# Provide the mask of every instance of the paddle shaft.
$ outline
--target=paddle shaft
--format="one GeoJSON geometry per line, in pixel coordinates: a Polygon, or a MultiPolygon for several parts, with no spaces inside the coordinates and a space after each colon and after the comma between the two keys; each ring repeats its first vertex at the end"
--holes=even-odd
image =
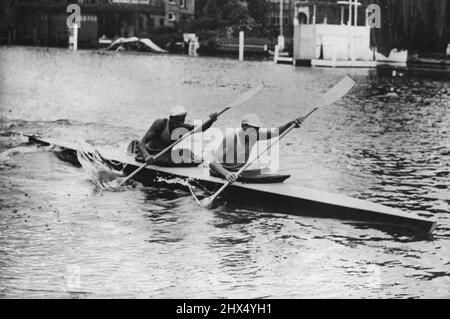
{"type": "MultiPolygon", "coordinates": [[[[224,109],[217,114],[217,117],[221,115],[231,108],[242,104],[247,101],[258,93],[265,85],[260,85],[255,88],[245,93],[235,100],[227,105],[224,109]]],[[[199,125],[189,132],[184,135],[179,139],[167,147],[155,156],[154,155],[153,160],[158,158],[170,150],[188,137],[195,133],[201,129],[202,125],[199,125]]],[[[119,184],[119,187],[123,185],[141,171],[151,163],[146,162],[137,169],[132,173],[123,179],[119,184]]]]}

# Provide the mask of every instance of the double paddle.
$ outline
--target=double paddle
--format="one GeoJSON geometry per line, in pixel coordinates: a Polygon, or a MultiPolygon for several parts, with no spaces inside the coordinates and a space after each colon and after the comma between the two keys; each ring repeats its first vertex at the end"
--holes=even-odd
{"type": "MultiPolygon", "coordinates": [[[[233,108],[243,104],[252,98],[263,89],[264,86],[262,82],[259,85],[252,89],[246,92],[230,103],[221,111],[216,115],[219,116],[233,108]]],[[[150,162],[146,162],[137,169],[132,173],[124,178],[120,178],[110,182],[107,186],[110,188],[114,188],[122,186],[126,183],[137,174],[150,164],[150,162]]],[[[199,125],[189,132],[184,135],[176,141],[156,155],[151,158],[155,160],[169,151],[188,137],[200,131],[201,131],[202,125],[199,125]]]]}
{"type": "MultiPolygon", "coordinates": [[[[303,119],[306,119],[320,108],[326,106],[333,104],[339,100],[347,93],[352,89],[355,84],[355,82],[351,77],[347,76],[333,87],[320,99],[315,108],[312,109],[308,114],[303,117],[303,119]]],[[[295,124],[292,124],[287,130],[276,139],[263,151],[256,157],[251,161],[245,164],[235,175],[239,176],[252,164],[257,160],[264,154],[274,145],[285,136],[295,128],[295,124]]],[[[196,200],[200,205],[209,209],[213,206],[214,200],[232,183],[226,182],[217,192],[212,195],[201,200],[201,201],[196,200]]]]}

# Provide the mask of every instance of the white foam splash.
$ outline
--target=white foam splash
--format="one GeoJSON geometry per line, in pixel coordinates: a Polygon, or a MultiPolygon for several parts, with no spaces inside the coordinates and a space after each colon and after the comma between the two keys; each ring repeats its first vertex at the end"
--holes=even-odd
{"type": "Polygon", "coordinates": [[[195,193],[194,187],[189,183],[189,180],[184,180],[179,178],[167,179],[160,177],[159,179],[158,177],[158,182],[163,182],[169,184],[174,184],[183,185],[187,187],[189,187],[188,188],[195,200],[195,201],[199,203],[200,202],[198,198],[195,193]]]}
{"type": "Polygon", "coordinates": [[[95,185],[101,189],[105,189],[108,188],[108,184],[112,181],[122,176],[121,172],[116,171],[109,167],[102,157],[100,153],[92,146],[83,140],[78,140],[77,142],[78,146],[77,155],[78,160],[83,168],[88,174],[91,180],[95,185]]]}
{"type": "Polygon", "coordinates": [[[32,153],[40,151],[40,149],[36,146],[20,146],[12,148],[0,153],[0,162],[5,162],[9,160],[14,156],[19,154],[32,153]]]}

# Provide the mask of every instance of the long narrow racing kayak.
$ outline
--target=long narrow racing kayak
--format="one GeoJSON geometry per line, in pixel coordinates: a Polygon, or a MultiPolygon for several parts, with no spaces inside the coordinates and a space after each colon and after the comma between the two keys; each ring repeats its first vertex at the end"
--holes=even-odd
{"type": "MultiPolygon", "coordinates": [[[[284,181],[287,177],[275,183],[251,183],[237,182],[229,187],[223,195],[233,204],[253,207],[257,206],[278,213],[285,213],[295,215],[340,219],[377,225],[387,225],[422,233],[432,233],[436,226],[436,222],[431,219],[422,217],[412,213],[403,211],[367,201],[298,186],[284,181]]],[[[169,188],[186,186],[165,182],[176,178],[190,181],[212,192],[216,190],[226,182],[221,178],[210,176],[209,169],[205,167],[164,167],[149,165],[141,173],[136,175],[134,179],[146,185],[153,185],[157,184],[169,188]]],[[[98,149],[106,163],[115,169],[123,171],[128,175],[142,165],[125,152],[106,150],[98,149]]],[[[28,135],[29,142],[44,145],[53,145],[59,147],[64,155],[59,157],[74,163],[78,163],[76,154],[78,146],[74,143],[28,135]]]]}

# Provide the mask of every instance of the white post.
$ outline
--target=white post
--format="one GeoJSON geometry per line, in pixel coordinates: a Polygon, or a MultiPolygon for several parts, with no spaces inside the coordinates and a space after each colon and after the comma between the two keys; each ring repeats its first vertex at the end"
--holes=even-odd
{"type": "Polygon", "coordinates": [[[312,25],[313,23],[315,26],[316,22],[316,4],[314,4],[313,7],[313,21],[312,25]]]}
{"type": "Polygon", "coordinates": [[[280,35],[279,37],[278,35],[278,46],[280,51],[283,51],[285,47],[285,40],[284,36],[280,35]]]}
{"type": "Polygon", "coordinates": [[[349,16],[348,25],[351,26],[352,24],[352,3],[353,2],[349,1],[349,16]]]}
{"type": "Polygon", "coordinates": [[[279,46],[277,45],[275,45],[274,60],[275,63],[277,63],[279,55],[279,46]]]}
{"type": "Polygon", "coordinates": [[[245,32],[241,31],[239,33],[239,61],[243,61],[244,59],[244,33],[245,32]]]}
{"type": "Polygon", "coordinates": [[[285,46],[285,41],[283,33],[283,12],[283,1],[285,0],[280,0],[280,15],[279,19],[280,29],[280,33],[278,37],[278,44],[279,50],[283,50],[285,46]]]}
{"type": "Polygon", "coordinates": [[[280,0],[280,16],[279,20],[280,28],[280,36],[283,36],[283,0],[280,0]]]}
{"type": "MultiPolygon", "coordinates": [[[[361,4],[358,0],[350,0],[346,1],[339,1],[336,3],[344,5],[348,4],[349,6],[349,12],[348,25],[350,26],[355,25],[353,26],[357,26],[358,18],[358,6],[362,5],[361,4]],[[352,18],[354,19],[354,23],[352,22],[352,18]],[[354,14],[353,11],[353,6],[354,8],[354,14]]],[[[341,13],[341,22],[343,19],[343,10],[341,13]]]]}
{"type": "Polygon", "coordinates": [[[366,28],[368,25],[368,12],[369,14],[368,8],[366,8],[365,13],[365,24],[366,28]]]}
{"type": "Polygon", "coordinates": [[[76,51],[77,51],[78,45],[78,25],[76,24],[74,24],[73,31],[73,38],[74,36],[73,42],[74,40],[73,46],[73,50],[76,51]]]}

